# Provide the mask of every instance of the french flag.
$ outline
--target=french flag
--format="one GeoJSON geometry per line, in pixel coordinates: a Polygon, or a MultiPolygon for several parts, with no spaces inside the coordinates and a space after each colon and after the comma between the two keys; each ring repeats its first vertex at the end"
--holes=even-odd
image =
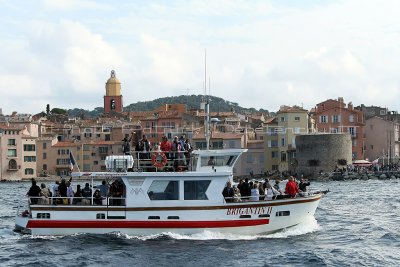
{"type": "Polygon", "coordinates": [[[76,166],[76,162],[72,153],[72,151],[70,151],[70,169],[72,172],[75,164],[76,166]]]}

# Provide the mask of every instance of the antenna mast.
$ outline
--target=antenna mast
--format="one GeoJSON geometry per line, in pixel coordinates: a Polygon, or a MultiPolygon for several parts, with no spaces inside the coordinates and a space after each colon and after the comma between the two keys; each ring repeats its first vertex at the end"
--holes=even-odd
{"type": "Polygon", "coordinates": [[[207,151],[210,147],[210,123],[209,104],[209,96],[207,96],[207,83],[206,79],[207,75],[207,61],[206,48],[205,51],[205,73],[204,86],[205,104],[205,131],[206,147],[207,151]]]}

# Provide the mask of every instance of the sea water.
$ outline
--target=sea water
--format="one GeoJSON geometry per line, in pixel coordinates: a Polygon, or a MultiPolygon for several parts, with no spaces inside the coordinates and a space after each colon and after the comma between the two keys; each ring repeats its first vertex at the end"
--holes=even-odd
{"type": "Polygon", "coordinates": [[[301,224],[270,235],[247,235],[215,233],[207,231],[192,235],[181,235],[167,232],[159,235],[133,236],[117,233],[103,235],[83,234],[67,236],[37,236],[23,235],[13,232],[16,209],[19,201],[26,194],[31,184],[27,182],[0,183],[0,266],[171,266],[351,266],[400,266],[400,180],[372,181],[323,182],[313,182],[310,189],[330,189],[329,193],[323,197],[314,217],[301,224]]]}

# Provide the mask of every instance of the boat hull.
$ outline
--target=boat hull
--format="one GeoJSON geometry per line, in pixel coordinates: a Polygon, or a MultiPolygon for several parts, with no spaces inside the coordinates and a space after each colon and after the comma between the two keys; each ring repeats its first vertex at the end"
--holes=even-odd
{"type": "Polygon", "coordinates": [[[313,217],[322,195],[315,195],[309,197],[280,200],[253,202],[229,203],[217,206],[160,207],[116,207],[94,206],[31,206],[31,217],[16,216],[16,230],[22,230],[22,232],[29,232],[34,235],[66,235],[83,233],[102,234],[117,232],[134,236],[142,236],[166,233],[172,233],[188,235],[200,233],[205,231],[246,235],[268,234],[306,221],[309,217],[313,217]],[[37,218],[49,213],[49,218],[37,218]],[[97,219],[98,214],[104,214],[104,218],[97,219]]]}

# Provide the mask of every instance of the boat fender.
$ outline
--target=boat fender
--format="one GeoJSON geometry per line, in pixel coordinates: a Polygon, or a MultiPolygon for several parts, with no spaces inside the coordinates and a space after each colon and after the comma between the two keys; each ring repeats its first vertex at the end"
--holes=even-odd
{"type": "Polygon", "coordinates": [[[152,154],[152,162],[153,166],[157,167],[158,168],[162,168],[166,165],[167,161],[167,159],[166,155],[162,152],[156,152],[152,154]]]}

